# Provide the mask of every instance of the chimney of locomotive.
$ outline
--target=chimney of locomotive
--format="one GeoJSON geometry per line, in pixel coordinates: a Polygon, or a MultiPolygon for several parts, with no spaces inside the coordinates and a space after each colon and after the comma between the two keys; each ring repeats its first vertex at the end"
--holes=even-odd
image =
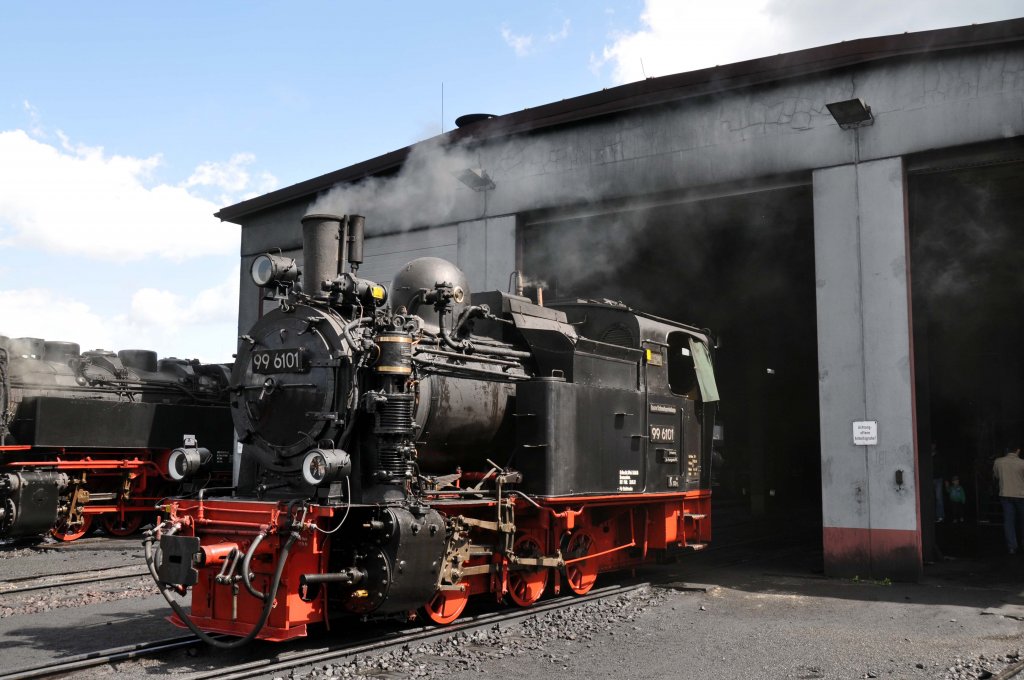
{"type": "Polygon", "coordinates": [[[326,297],[323,287],[324,281],[333,281],[339,273],[340,265],[339,250],[345,243],[341,233],[342,217],[329,214],[307,214],[301,220],[303,232],[303,268],[302,287],[304,292],[312,297],[326,297]]]}
{"type": "Polygon", "coordinates": [[[347,254],[351,269],[353,273],[357,272],[359,267],[363,261],[364,230],[365,221],[365,217],[360,215],[349,215],[348,220],[347,239],[348,243],[347,254]]]}

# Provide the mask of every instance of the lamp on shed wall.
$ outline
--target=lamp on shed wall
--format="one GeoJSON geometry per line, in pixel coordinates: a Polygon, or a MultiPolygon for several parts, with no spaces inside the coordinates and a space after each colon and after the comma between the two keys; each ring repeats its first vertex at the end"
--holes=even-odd
{"type": "Polygon", "coordinates": [[[866,105],[861,98],[847,100],[825,104],[829,111],[840,127],[845,130],[872,125],[874,121],[870,106],[866,105]]]}

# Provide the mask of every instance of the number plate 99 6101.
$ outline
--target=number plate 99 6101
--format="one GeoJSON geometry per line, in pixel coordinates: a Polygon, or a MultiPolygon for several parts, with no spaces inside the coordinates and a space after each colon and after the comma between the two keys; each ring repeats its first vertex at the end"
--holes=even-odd
{"type": "Polygon", "coordinates": [[[295,348],[293,349],[265,350],[253,351],[252,356],[252,370],[257,373],[266,374],[272,373],[301,372],[306,370],[301,349],[295,348]]]}

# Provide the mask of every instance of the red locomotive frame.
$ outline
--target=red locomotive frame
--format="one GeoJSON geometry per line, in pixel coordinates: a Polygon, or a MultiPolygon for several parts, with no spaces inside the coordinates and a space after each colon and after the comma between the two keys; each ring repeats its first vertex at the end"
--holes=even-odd
{"type": "MultiPolygon", "coordinates": [[[[710,491],[705,489],[679,493],[539,498],[528,501],[520,497],[509,498],[515,514],[514,561],[499,552],[472,555],[463,566],[463,576],[456,586],[442,586],[418,614],[436,624],[450,624],[461,615],[470,597],[488,595],[526,608],[550,591],[557,594],[564,588],[580,596],[590,591],[599,574],[638,567],[673,549],[701,550],[711,539],[710,491]]],[[[276,568],[285,534],[273,531],[290,524],[293,516],[286,502],[215,500],[175,500],[165,507],[170,525],[178,525],[178,534],[202,537],[197,581],[192,587],[191,621],[202,630],[240,636],[249,634],[258,623],[265,604],[234,582],[217,582],[229,559],[247,550],[259,534],[270,531],[253,555],[251,566],[255,587],[266,593],[276,568]]],[[[314,523],[328,529],[342,508],[313,505],[306,510],[300,537],[288,556],[269,618],[256,638],[272,641],[283,641],[307,635],[310,624],[330,624],[327,583],[315,593],[301,591],[302,574],[327,572],[331,537],[312,529],[314,523]]],[[[428,503],[447,518],[458,516],[481,525],[491,522],[500,500],[464,500],[438,493],[428,503]]],[[[186,624],[173,614],[169,620],[182,627],[186,624]]]]}
{"type": "Polygon", "coordinates": [[[66,448],[42,448],[29,445],[0,445],[0,473],[33,470],[66,472],[71,479],[71,490],[58,509],[57,523],[49,533],[60,541],[74,541],[85,535],[98,520],[109,535],[122,537],[134,534],[145,521],[154,515],[154,507],[161,499],[180,490],[180,486],[168,477],[166,470],[171,449],[108,450],[81,450],[66,448]]]}

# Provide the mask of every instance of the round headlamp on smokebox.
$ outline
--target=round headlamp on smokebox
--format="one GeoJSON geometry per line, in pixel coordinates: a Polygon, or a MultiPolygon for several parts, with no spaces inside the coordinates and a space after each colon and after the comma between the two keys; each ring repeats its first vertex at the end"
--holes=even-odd
{"type": "Polygon", "coordinates": [[[213,456],[207,448],[177,448],[172,451],[168,459],[167,470],[169,476],[175,481],[183,481],[208,468],[212,462],[213,456]]]}
{"type": "Polygon", "coordinates": [[[309,484],[316,486],[338,480],[351,474],[352,464],[351,458],[348,453],[340,449],[323,449],[317,448],[308,452],[303,460],[302,469],[303,478],[309,484]]]}
{"type": "Polygon", "coordinates": [[[295,260],[283,256],[266,253],[256,257],[252,263],[250,272],[252,279],[257,286],[264,287],[282,283],[287,283],[296,281],[298,277],[298,269],[295,260]]]}

